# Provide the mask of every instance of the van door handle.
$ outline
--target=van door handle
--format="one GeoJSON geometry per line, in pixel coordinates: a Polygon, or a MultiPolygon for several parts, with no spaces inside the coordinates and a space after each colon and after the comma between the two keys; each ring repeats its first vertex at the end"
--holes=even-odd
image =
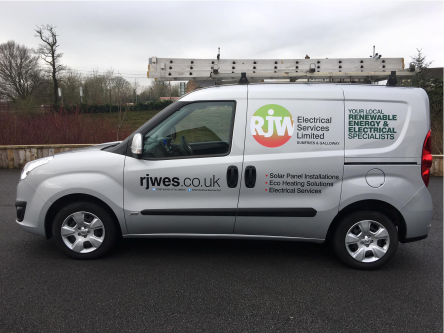
{"type": "Polygon", "coordinates": [[[256,180],[256,170],[254,166],[247,166],[245,170],[245,184],[247,188],[252,188],[255,186],[256,180]]]}
{"type": "Polygon", "coordinates": [[[229,166],[227,170],[227,184],[229,188],[236,188],[238,183],[238,170],[237,166],[229,166]]]}

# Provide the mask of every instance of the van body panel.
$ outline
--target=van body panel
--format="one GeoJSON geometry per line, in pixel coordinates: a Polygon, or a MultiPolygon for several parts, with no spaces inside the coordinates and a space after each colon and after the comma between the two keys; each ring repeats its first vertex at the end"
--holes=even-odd
{"type": "Polygon", "coordinates": [[[404,218],[407,227],[406,238],[411,239],[424,236],[428,234],[431,227],[432,216],[433,212],[433,206],[432,199],[430,193],[426,187],[422,186],[419,191],[414,194],[401,208],[400,211],[404,218]]]}
{"type": "Polygon", "coordinates": [[[44,219],[47,210],[50,203],[46,200],[31,186],[29,182],[25,178],[25,180],[19,182],[17,189],[16,201],[26,202],[26,208],[24,218],[21,222],[16,221],[22,228],[31,233],[42,236],[45,236],[44,219]]]}
{"type": "Polygon", "coordinates": [[[322,85],[304,84],[302,85],[249,85],[249,97],[244,159],[244,179],[246,179],[245,168],[252,165],[256,170],[256,185],[249,189],[244,182],[240,188],[239,209],[273,208],[277,215],[264,217],[259,213],[251,216],[237,216],[234,234],[266,235],[311,238],[324,238],[329,226],[338,211],[341,189],[344,161],[344,106],[342,89],[335,85],[322,85]],[[313,217],[296,216],[280,216],[280,210],[286,208],[313,209],[317,212],[313,217]],[[289,136],[289,122],[285,115],[292,118],[294,132],[289,136]],[[287,124],[287,132],[279,133],[278,128],[287,124]],[[279,142],[275,143],[271,139],[285,140],[285,133],[287,137],[285,143],[279,142]],[[271,137],[271,121],[275,121],[273,133],[271,137]],[[258,126],[264,122],[262,130],[258,126]]]}
{"type": "Polygon", "coordinates": [[[430,127],[429,105],[427,95],[423,89],[382,86],[348,85],[341,85],[345,98],[345,158],[378,158],[376,160],[396,158],[421,158],[423,142],[430,127]]]}
{"type": "Polygon", "coordinates": [[[39,229],[44,230],[44,223],[46,214],[52,203],[67,195],[74,194],[87,194],[95,197],[107,204],[113,211],[118,219],[123,234],[127,232],[123,210],[123,169],[125,156],[114,154],[99,150],[90,149],[64,154],[57,154],[52,161],[43,167],[39,167],[31,171],[30,175],[25,180],[44,198],[45,203],[41,209],[41,213],[38,219],[39,229]]]}
{"type": "Polygon", "coordinates": [[[236,210],[239,192],[239,188],[228,188],[226,179],[227,167],[236,165],[240,170],[242,166],[242,155],[222,157],[213,157],[194,159],[152,161],[138,160],[128,156],[125,165],[125,212],[129,233],[133,234],[168,233],[232,233],[235,221],[235,214],[228,216],[217,216],[216,210],[236,210]],[[180,182],[179,188],[161,188],[162,186],[151,186],[147,189],[145,180],[144,186],[140,186],[140,177],[146,176],[155,178],[178,178],[180,182]],[[188,216],[174,215],[178,212],[190,209],[194,210],[203,209],[213,209],[215,214],[200,216],[196,215],[188,216]],[[171,214],[161,215],[152,214],[148,215],[141,215],[142,210],[158,210],[170,210],[171,214]],[[209,184],[215,180],[218,186],[210,188],[211,192],[205,191],[200,191],[202,185],[209,184]]]}
{"type": "Polygon", "coordinates": [[[226,85],[222,86],[215,86],[208,89],[198,89],[194,91],[183,96],[180,100],[182,102],[191,102],[209,100],[246,100],[247,96],[246,97],[247,88],[249,88],[245,85],[226,85]]]}
{"type": "Polygon", "coordinates": [[[341,199],[339,207],[340,210],[357,201],[370,200],[378,200],[386,202],[390,204],[399,210],[424,184],[420,176],[421,170],[421,165],[382,165],[344,165],[344,176],[341,199]],[[381,170],[384,175],[383,184],[379,187],[372,187],[369,183],[367,176],[368,172],[375,169],[381,170]]]}

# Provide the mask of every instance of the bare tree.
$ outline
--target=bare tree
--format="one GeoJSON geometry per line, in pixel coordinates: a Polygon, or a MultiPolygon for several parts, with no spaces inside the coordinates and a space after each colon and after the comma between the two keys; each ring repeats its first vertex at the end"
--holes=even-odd
{"type": "MultiPolygon", "coordinates": [[[[134,94],[133,96],[134,90],[131,84],[125,79],[119,75],[114,75],[114,71],[111,69],[102,74],[98,70],[94,70],[93,73],[83,78],[83,84],[84,102],[91,104],[101,104],[108,103],[111,105],[117,105],[129,102],[133,102],[134,94]]],[[[65,78],[66,74],[62,77],[65,78]]]]}
{"type": "Polygon", "coordinates": [[[136,78],[134,81],[134,84],[132,84],[132,87],[134,91],[134,102],[136,103],[138,102],[137,99],[138,92],[140,88],[140,85],[136,78]]]}
{"type": "Polygon", "coordinates": [[[131,86],[129,82],[120,76],[116,76],[114,79],[114,88],[116,89],[118,98],[118,115],[117,136],[117,142],[119,139],[119,135],[124,123],[127,110],[127,106],[124,106],[123,111],[122,110],[122,99],[123,99],[125,95],[131,88],[131,86]]]}
{"type": "Polygon", "coordinates": [[[102,104],[106,99],[106,80],[104,75],[100,75],[98,71],[94,70],[92,74],[88,76],[85,80],[85,89],[87,92],[87,99],[88,103],[97,104],[102,104]]]}
{"type": "Polygon", "coordinates": [[[150,87],[150,92],[152,99],[152,100],[157,101],[162,97],[166,97],[170,95],[169,90],[169,86],[167,83],[160,81],[152,81],[150,87]]]}
{"type": "Polygon", "coordinates": [[[107,92],[109,95],[108,105],[109,103],[110,105],[110,110],[111,112],[112,96],[112,90],[114,83],[114,71],[111,67],[111,69],[107,70],[104,76],[105,78],[105,85],[107,92]]]}
{"type": "Polygon", "coordinates": [[[180,96],[179,87],[179,83],[172,83],[171,86],[171,97],[180,97],[179,94],[180,96]]]}
{"type": "Polygon", "coordinates": [[[59,73],[64,70],[64,66],[60,64],[60,59],[64,54],[57,51],[59,46],[57,38],[58,36],[55,31],[55,27],[51,25],[36,26],[38,27],[34,31],[38,34],[35,36],[40,38],[42,42],[37,49],[37,53],[40,54],[42,60],[43,60],[50,66],[50,70],[53,83],[54,104],[58,104],[58,95],[59,77],[59,73]]]}
{"type": "Polygon", "coordinates": [[[13,101],[24,100],[31,96],[38,86],[42,79],[38,62],[38,56],[33,55],[33,51],[25,46],[17,44],[13,41],[9,41],[6,43],[0,44],[0,98],[5,98],[13,101]]]}
{"type": "Polygon", "coordinates": [[[77,104],[80,100],[80,88],[82,85],[82,75],[78,72],[74,70],[68,68],[63,74],[62,78],[62,82],[60,84],[63,89],[64,103],[67,104],[77,104]]]}
{"type": "Polygon", "coordinates": [[[142,86],[140,89],[141,91],[139,95],[139,101],[143,103],[143,102],[147,102],[150,101],[150,86],[142,86]]]}

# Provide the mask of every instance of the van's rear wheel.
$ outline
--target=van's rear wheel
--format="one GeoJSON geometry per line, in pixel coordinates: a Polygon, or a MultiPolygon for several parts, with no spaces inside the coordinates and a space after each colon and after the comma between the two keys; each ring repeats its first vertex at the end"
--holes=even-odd
{"type": "Polygon", "coordinates": [[[336,229],[333,236],[333,247],[335,252],[342,261],[351,267],[359,269],[375,269],[380,267],[389,261],[396,252],[398,244],[398,235],[397,230],[393,222],[386,216],[378,212],[370,211],[359,211],[346,216],[336,229]]]}
{"type": "Polygon", "coordinates": [[[54,239],[56,246],[69,256],[76,259],[94,259],[102,256],[108,252],[114,245],[117,239],[117,230],[112,218],[108,212],[100,206],[89,202],[76,202],[68,205],[62,208],[55,217],[52,228],[54,239]]]}

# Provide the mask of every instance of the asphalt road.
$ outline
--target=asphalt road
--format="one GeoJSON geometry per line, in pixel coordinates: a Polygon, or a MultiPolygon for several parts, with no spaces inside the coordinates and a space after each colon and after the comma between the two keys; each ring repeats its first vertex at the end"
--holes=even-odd
{"type": "Polygon", "coordinates": [[[433,197],[435,209],[432,229],[427,240],[400,246],[394,259],[381,270],[368,272],[349,269],[338,260],[327,245],[272,241],[194,240],[153,240],[147,239],[123,240],[112,254],[103,259],[92,261],[77,261],[69,259],[56,249],[53,242],[24,232],[15,223],[15,193],[19,175],[18,170],[0,170],[0,332],[30,331],[35,332],[92,332],[96,331],[111,332],[297,332],[304,331],[327,332],[443,332],[443,178],[432,178],[429,187],[433,197]]]}

